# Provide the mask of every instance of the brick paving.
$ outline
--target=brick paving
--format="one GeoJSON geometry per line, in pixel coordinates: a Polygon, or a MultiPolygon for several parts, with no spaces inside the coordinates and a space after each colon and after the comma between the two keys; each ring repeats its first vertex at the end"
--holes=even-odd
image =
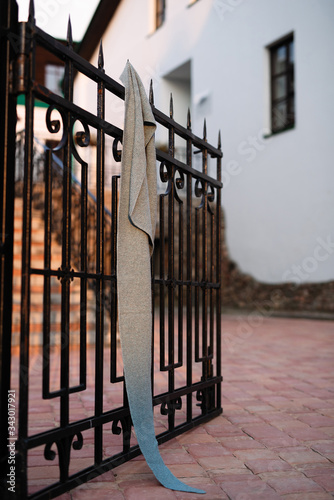
{"type": "MultiPolygon", "coordinates": [[[[65,500],[90,498],[114,500],[155,500],[163,496],[165,500],[221,499],[240,500],[268,500],[282,498],[286,500],[326,500],[334,497],[334,386],[333,382],[334,338],[334,323],[330,321],[231,315],[223,317],[223,415],[184,434],[160,446],[162,455],[172,472],[189,484],[205,489],[206,496],[164,490],[155,479],[141,456],[59,497],[65,500]]],[[[47,465],[37,450],[32,450],[29,466],[30,491],[35,491],[57,476],[57,465],[47,465]]],[[[72,467],[83,467],[90,464],[93,448],[93,435],[85,439],[85,444],[72,467]]],[[[83,417],[90,411],[93,399],[84,395],[74,403],[74,416],[83,417]]],[[[43,418],[33,419],[34,412],[47,415],[56,408],[47,400],[44,407],[32,408],[32,421],[38,430],[43,429],[43,418]]],[[[115,453],[120,442],[112,434],[105,454],[115,453]]],[[[161,422],[157,419],[157,430],[161,430],[161,422]]]]}

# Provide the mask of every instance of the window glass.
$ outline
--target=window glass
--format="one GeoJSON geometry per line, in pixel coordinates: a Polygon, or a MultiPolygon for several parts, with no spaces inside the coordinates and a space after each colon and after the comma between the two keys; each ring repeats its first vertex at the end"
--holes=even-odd
{"type": "Polygon", "coordinates": [[[294,63],[294,43],[292,40],[289,45],[289,63],[294,63]]]}
{"type": "Polygon", "coordinates": [[[282,72],[285,71],[286,67],[287,48],[286,46],[282,46],[275,50],[274,55],[274,74],[277,74],[282,72]]]}
{"type": "Polygon", "coordinates": [[[275,130],[284,128],[288,125],[288,121],[287,117],[288,111],[287,101],[283,101],[281,102],[276,104],[273,108],[272,116],[273,122],[273,127],[275,130]]]}
{"type": "Polygon", "coordinates": [[[272,118],[271,127],[273,132],[281,131],[295,124],[294,85],[294,43],[291,35],[284,40],[281,39],[276,45],[272,45],[270,49],[271,57],[271,114],[272,118]]]}
{"type": "Polygon", "coordinates": [[[287,76],[283,75],[276,78],[275,78],[273,87],[274,99],[278,99],[286,96],[287,80],[287,76]]]}

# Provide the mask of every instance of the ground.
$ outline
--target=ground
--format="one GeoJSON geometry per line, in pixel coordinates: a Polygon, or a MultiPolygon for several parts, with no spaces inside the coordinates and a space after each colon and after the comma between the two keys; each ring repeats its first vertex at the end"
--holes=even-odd
{"type": "MultiPolygon", "coordinates": [[[[86,499],[94,496],[100,500],[154,500],[159,498],[179,500],[207,499],[253,500],[322,500],[334,498],[334,395],[333,372],[334,344],[334,323],[330,321],[270,317],[255,313],[244,315],[223,315],[223,356],[222,369],[224,380],[222,388],[224,414],[160,446],[163,458],[174,474],[188,483],[206,490],[206,495],[197,495],[166,490],[159,485],[141,456],[59,497],[64,500],[86,499]]],[[[37,458],[31,465],[32,491],[40,488],[51,475],[37,458]]],[[[80,453],[84,456],[84,447],[80,453]]]]}

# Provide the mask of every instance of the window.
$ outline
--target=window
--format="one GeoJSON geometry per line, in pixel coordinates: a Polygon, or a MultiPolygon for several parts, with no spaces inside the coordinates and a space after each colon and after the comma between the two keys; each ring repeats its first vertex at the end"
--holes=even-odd
{"type": "Polygon", "coordinates": [[[45,86],[54,93],[58,95],[63,96],[62,87],[62,83],[64,75],[64,67],[59,65],[47,64],[45,67],[45,86]]]}
{"type": "Polygon", "coordinates": [[[155,5],[156,3],[156,15],[155,28],[158,29],[163,23],[165,19],[165,0],[156,0],[155,5]]]}
{"type": "Polygon", "coordinates": [[[272,132],[278,132],[292,127],[295,122],[294,76],[294,44],[293,35],[290,36],[270,47],[271,79],[271,128],[272,132]]]}

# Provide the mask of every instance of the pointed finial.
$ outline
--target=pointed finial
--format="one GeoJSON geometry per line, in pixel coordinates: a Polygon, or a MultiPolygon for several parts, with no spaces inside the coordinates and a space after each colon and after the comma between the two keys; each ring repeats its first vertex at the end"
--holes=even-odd
{"type": "Polygon", "coordinates": [[[171,92],[170,97],[170,118],[173,118],[173,97],[171,92]]]}
{"type": "Polygon", "coordinates": [[[153,104],[154,106],[154,98],[153,85],[153,81],[151,78],[150,82],[149,95],[149,101],[152,107],[153,104]]]}
{"type": "Polygon", "coordinates": [[[101,38],[100,42],[98,58],[98,67],[99,69],[103,69],[104,65],[103,46],[102,44],[102,40],[101,38]]]}
{"type": "Polygon", "coordinates": [[[35,13],[34,0],[30,0],[29,5],[29,13],[28,20],[30,23],[35,24],[35,13]]]}
{"type": "Polygon", "coordinates": [[[203,139],[206,140],[207,138],[207,132],[206,123],[206,119],[204,119],[203,134],[203,139]]]}
{"type": "Polygon", "coordinates": [[[218,149],[221,149],[221,132],[219,129],[218,138],[218,149]]]}
{"type": "Polygon", "coordinates": [[[70,15],[68,20],[67,35],[67,42],[70,47],[73,45],[72,30],[70,15]]]}
{"type": "Polygon", "coordinates": [[[190,129],[191,129],[191,116],[190,109],[188,106],[187,119],[187,128],[190,129]]]}

